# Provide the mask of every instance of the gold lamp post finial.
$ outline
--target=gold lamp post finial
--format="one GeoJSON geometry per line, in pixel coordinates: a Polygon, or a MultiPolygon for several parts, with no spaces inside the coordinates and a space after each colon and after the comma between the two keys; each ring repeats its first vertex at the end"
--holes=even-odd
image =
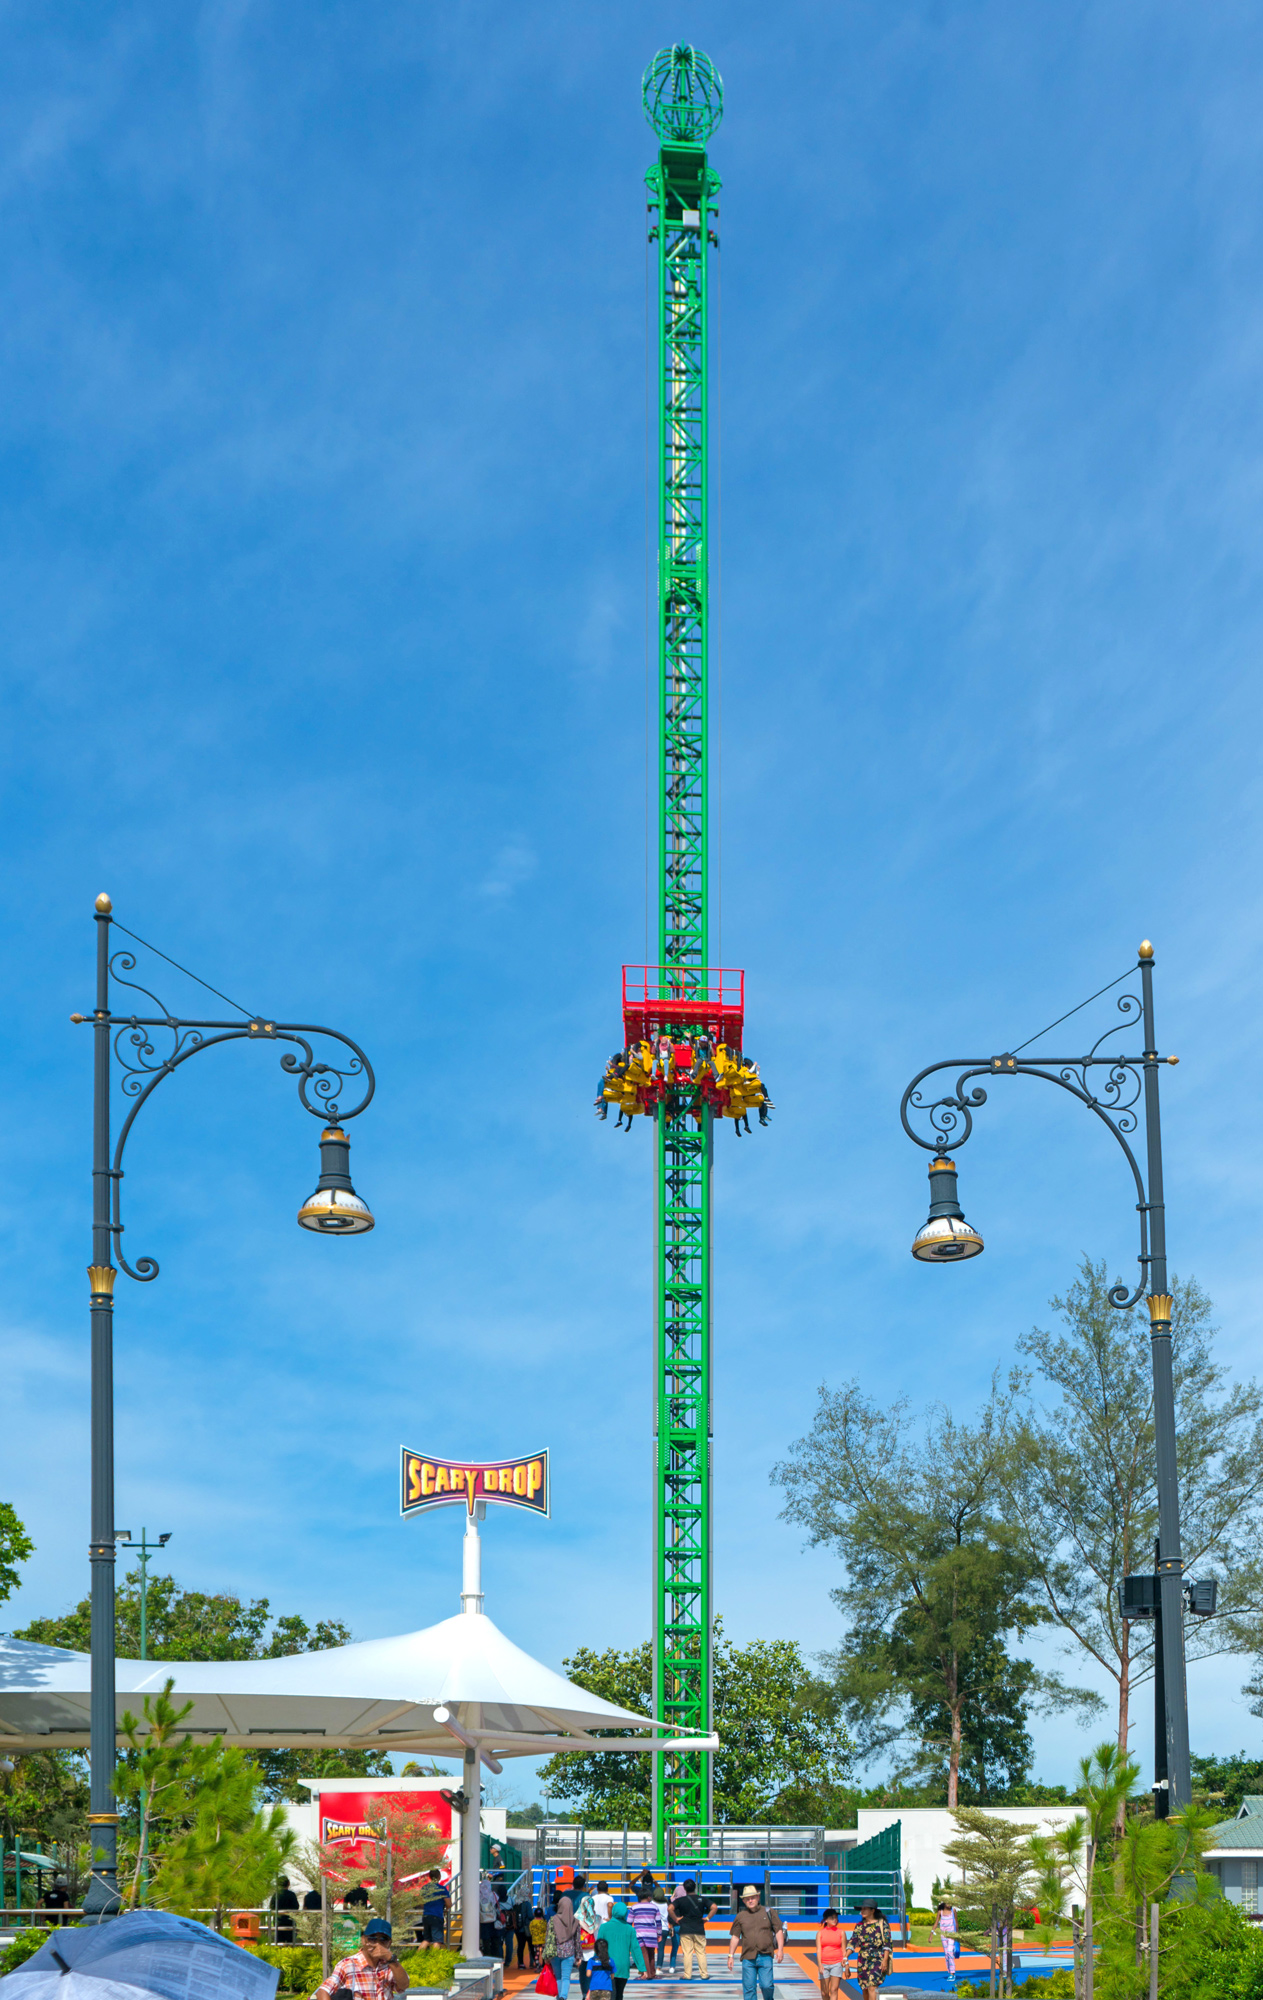
{"type": "Polygon", "coordinates": [[[1145,961],[1151,960],[1154,955],[1154,949],[1152,944],[1147,938],[1140,943],[1138,954],[1140,960],[1145,961]]]}
{"type": "Polygon", "coordinates": [[[95,898],[95,910],[102,915],[109,915],[112,911],[112,901],[108,893],[102,892],[95,898]]]}

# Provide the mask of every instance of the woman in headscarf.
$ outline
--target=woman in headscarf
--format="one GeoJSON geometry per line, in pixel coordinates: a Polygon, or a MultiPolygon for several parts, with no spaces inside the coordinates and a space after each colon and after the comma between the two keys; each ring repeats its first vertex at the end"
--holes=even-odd
{"type": "Polygon", "coordinates": [[[567,2000],[579,1948],[580,1930],[570,1894],[563,1894],[558,1900],[550,1921],[554,1950],[549,1962],[557,1982],[558,2000],[567,2000]]]}

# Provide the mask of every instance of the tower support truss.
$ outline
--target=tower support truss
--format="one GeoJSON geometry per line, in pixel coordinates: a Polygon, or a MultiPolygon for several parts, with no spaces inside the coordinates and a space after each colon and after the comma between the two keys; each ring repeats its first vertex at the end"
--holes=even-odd
{"type": "MultiPolygon", "coordinates": [[[[708,265],[716,228],[719,185],[701,145],[670,139],[647,176],[651,239],[656,245],[656,407],[659,963],[663,979],[682,1002],[697,1002],[708,988],[708,671],[709,625],[708,530],[708,265]]],[[[713,1113],[669,1098],[656,1111],[654,1712],[680,1731],[709,1732],[712,1700],[712,1510],[711,1405],[713,1113]]],[[[659,1858],[683,1861],[699,1849],[713,1817],[711,1757],[703,1751],[678,1750],[654,1757],[653,1818],[659,1858]]]]}

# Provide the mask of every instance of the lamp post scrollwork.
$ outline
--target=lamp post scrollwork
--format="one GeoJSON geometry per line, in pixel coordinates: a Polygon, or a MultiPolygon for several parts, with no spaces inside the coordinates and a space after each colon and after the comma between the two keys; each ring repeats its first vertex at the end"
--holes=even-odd
{"type": "Polygon", "coordinates": [[[301,1107],[322,1121],[320,1181],[298,1212],[299,1225],[326,1235],[360,1235],[374,1227],[374,1217],[351,1183],[345,1124],[368,1108],[376,1083],[365,1051],[342,1032],[310,1024],[279,1022],[257,1017],[239,1021],[188,1019],[173,1015],[152,991],[127,976],[137,968],[131,950],[111,950],[112,899],[97,896],[96,1005],[91,1015],[72,1015],[73,1022],[94,1028],[94,1075],[92,1260],[89,1267],[91,1339],[91,1622],[90,1803],[91,1875],[83,1907],[88,1916],[106,1917],[118,1911],[115,1690],[115,1554],[113,1416],[113,1300],[118,1269],[140,1283],[152,1282],[160,1271],[150,1255],[131,1259],[123,1249],[122,1187],[124,1154],[137,1117],[158,1086],[197,1053],[234,1041],[292,1045],[280,1056],[280,1068],[296,1079],[301,1107]],[[116,1070],[127,1109],[111,1152],[111,1085],[116,1070]],[[116,1012],[112,988],[141,995],[154,1011],[116,1012]],[[316,1055],[328,1041],[338,1046],[326,1062],[316,1055]]]}
{"type": "Polygon", "coordinates": [[[1112,1133],[1128,1164],[1139,1222],[1139,1280],[1134,1288],[1118,1283],[1107,1293],[1112,1307],[1127,1312],[1147,1293],[1152,1355],[1159,1542],[1156,1572],[1164,1639],[1164,1732],[1168,1789],[1154,1793],[1159,1816],[1188,1805],[1192,1800],[1183,1627],[1184,1591],[1179,1517],[1171,1327],[1172,1301],[1168,1285],[1159,1095],[1159,1067],[1179,1060],[1157,1053],[1153,999],[1153,947],[1146,939],[1138,951],[1139,994],[1126,992],[1115,1002],[1120,1017],[1083,1056],[1029,1058],[1017,1053],[936,1062],[919,1072],[905,1090],[899,1115],[912,1141],[930,1152],[931,1215],[912,1243],[913,1255],[923,1262],[956,1262],[982,1253],[982,1236],[965,1219],[958,1196],[956,1163],[952,1157],[972,1136],[975,1114],[989,1101],[983,1078],[1025,1076],[1051,1083],[1079,1100],[1112,1133]],[[1139,1055],[1104,1046],[1138,1023],[1145,1043],[1139,1055]],[[936,1098],[926,1080],[955,1072],[949,1094],[936,1098]],[[1140,1126],[1143,1101],[1144,1167],[1131,1143],[1140,1126]]]}

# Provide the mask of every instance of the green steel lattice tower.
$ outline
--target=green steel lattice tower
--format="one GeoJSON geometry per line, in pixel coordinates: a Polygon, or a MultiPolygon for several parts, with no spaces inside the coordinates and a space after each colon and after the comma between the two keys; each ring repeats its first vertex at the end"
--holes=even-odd
{"type": "MultiPolygon", "coordinates": [[[[651,242],[656,248],[656,465],[652,481],[657,533],[658,967],[644,969],[644,1015],[629,1021],[627,975],[623,997],[628,1031],[661,1029],[689,1038],[706,1031],[740,1042],[740,996],[709,966],[708,732],[709,573],[708,268],[716,236],[718,183],[704,150],[722,115],[722,83],[703,53],[678,44],[656,56],[644,75],[644,106],[662,146],[647,176],[651,242]]],[[[708,1732],[711,1724],[712,1661],[711,1293],[713,1114],[669,1095],[656,1109],[654,1567],[654,1712],[682,1731],[708,1732]]],[[[659,1859],[701,1857],[712,1812],[711,1758],[704,1752],[679,1751],[654,1757],[653,1820],[659,1859]]]]}

